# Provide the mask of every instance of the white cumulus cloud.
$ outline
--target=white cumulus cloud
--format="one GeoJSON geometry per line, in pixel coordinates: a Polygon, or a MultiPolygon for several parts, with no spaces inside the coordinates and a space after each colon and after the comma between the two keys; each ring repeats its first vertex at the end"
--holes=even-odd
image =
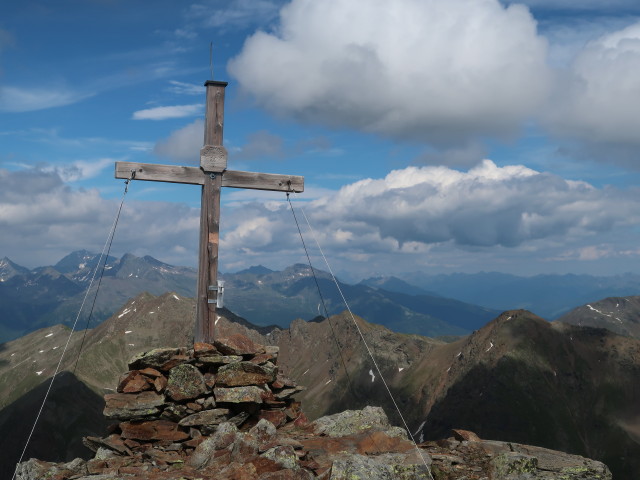
{"type": "Polygon", "coordinates": [[[553,130],[566,136],[586,142],[590,145],[603,146],[613,149],[627,147],[631,152],[634,163],[637,163],[637,149],[640,144],[637,128],[638,113],[640,109],[640,21],[623,29],[604,35],[597,39],[588,43],[575,59],[563,84],[559,85],[554,108],[550,110],[549,117],[553,130]]]}
{"type": "MultiPolygon", "coordinates": [[[[570,181],[548,173],[540,172],[518,165],[500,167],[488,159],[464,172],[445,167],[413,167],[392,171],[385,178],[361,180],[308,203],[303,207],[321,244],[332,256],[379,258],[390,254],[426,257],[432,247],[447,245],[449,249],[483,249],[488,252],[498,249],[537,249],[541,242],[553,243],[582,248],[584,240],[600,234],[631,226],[638,221],[639,199],[615,189],[599,189],[583,182],[570,181]]],[[[223,246],[240,256],[257,250],[287,252],[300,249],[286,203],[277,208],[254,204],[242,205],[226,216],[223,246]],[[249,246],[249,250],[233,249],[238,245],[249,246]]]]}
{"type": "Polygon", "coordinates": [[[536,23],[525,6],[519,5],[504,7],[496,0],[407,0],[354,2],[350,0],[294,0],[280,11],[280,25],[274,33],[258,32],[247,40],[240,54],[229,62],[228,69],[244,89],[252,94],[258,103],[273,112],[336,127],[347,127],[389,136],[446,144],[487,134],[503,135],[513,132],[546,97],[550,79],[546,61],[547,43],[536,31],[536,23]]]}

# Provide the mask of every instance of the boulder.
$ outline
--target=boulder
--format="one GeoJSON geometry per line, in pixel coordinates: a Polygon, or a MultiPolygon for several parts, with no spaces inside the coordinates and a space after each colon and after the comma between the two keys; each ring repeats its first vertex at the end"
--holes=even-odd
{"type": "Polygon", "coordinates": [[[167,396],[176,401],[181,401],[194,399],[208,392],[208,388],[203,375],[195,366],[188,364],[182,364],[174,367],[170,370],[167,385],[165,391],[167,396]]]}
{"type": "Polygon", "coordinates": [[[374,407],[368,406],[361,410],[347,410],[336,414],[323,417],[312,423],[312,428],[316,434],[334,437],[339,437],[359,433],[366,430],[372,429],[376,429],[384,431],[391,436],[396,436],[406,439],[407,435],[405,430],[401,428],[391,426],[387,417],[384,411],[381,407],[374,407]]]}

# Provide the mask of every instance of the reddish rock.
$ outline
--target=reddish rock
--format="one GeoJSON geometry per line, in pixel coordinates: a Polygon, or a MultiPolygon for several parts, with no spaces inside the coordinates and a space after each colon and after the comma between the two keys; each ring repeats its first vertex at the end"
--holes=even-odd
{"type": "Polygon", "coordinates": [[[300,413],[293,423],[295,426],[300,427],[304,427],[310,424],[310,422],[304,413],[305,412],[300,412],[300,413]]]}
{"type": "Polygon", "coordinates": [[[252,464],[242,464],[234,462],[221,470],[218,475],[215,476],[216,480],[256,480],[258,477],[255,468],[252,464]]]}
{"type": "Polygon", "coordinates": [[[162,375],[154,379],[153,383],[155,391],[159,393],[164,391],[166,389],[167,383],[168,383],[167,378],[162,375]]]}
{"type": "Polygon", "coordinates": [[[83,437],[82,442],[85,446],[94,452],[96,452],[100,447],[108,449],[124,455],[129,455],[132,453],[130,449],[118,434],[112,434],[105,438],[91,437],[92,436],[83,437]]]}
{"type": "Polygon", "coordinates": [[[131,449],[133,449],[140,446],[141,444],[138,442],[134,440],[130,439],[125,439],[124,442],[125,445],[131,449]]]}
{"type": "Polygon", "coordinates": [[[259,414],[259,419],[265,419],[272,423],[276,428],[283,426],[287,423],[287,415],[283,411],[279,410],[261,410],[259,414]]]}
{"type": "Polygon", "coordinates": [[[260,365],[272,360],[276,358],[275,356],[270,354],[265,353],[263,354],[258,354],[247,361],[260,365]]]}
{"type": "Polygon", "coordinates": [[[202,436],[200,437],[191,439],[182,443],[185,447],[197,448],[206,438],[207,437],[202,436]]]}
{"type": "Polygon", "coordinates": [[[188,409],[192,410],[195,414],[195,412],[200,412],[203,408],[204,407],[200,404],[193,402],[188,402],[186,405],[188,409]]]}
{"type": "Polygon", "coordinates": [[[278,464],[274,460],[263,457],[257,457],[250,462],[254,465],[257,474],[263,479],[262,475],[266,473],[275,472],[280,470],[283,468],[278,464]]]}
{"type": "Polygon", "coordinates": [[[117,388],[117,392],[124,393],[137,393],[148,390],[152,389],[149,379],[138,371],[134,370],[129,372],[124,376],[120,380],[119,384],[117,388]]]}
{"type": "Polygon", "coordinates": [[[181,441],[190,438],[188,433],[181,431],[177,423],[165,420],[152,420],[154,421],[132,422],[124,422],[119,425],[122,431],[122,437],[128,439],[141,440],[145,441],[156,440],[181,441]]]}
{"type": "Polygon", "coordinates": [[[277,368],[271,364],[272,368],[265,366],[258,365],[248,361],[236,363],[223,366],[219,368],[216,378],[216,384],[222,386],[234,387],[239,386],[258,385],[271,383],[275,380],[277,372],[277,368]]]}
{"type": "Polygon", "coordinates": [[[465,430],[459,429],[451,429],[452,435],[456,440],[462,441],[475,442],[480,442],[481,440],[479,436],[473,432],[465,430]]]}
{"type": "Polygon", "coordinates": [[[157,370],[153,368],[148,367],[138,371],[140,372],[140,373],[148,377],[153,378],[161,377],[162,373],[157,370]]]}
{"type": "Polygon", "coordinates": [[[219,353],[217,349],[212,345],[208,343],[200,342],[194,342],[194,357],[198,357],[202,356],[211,355],[219,353]]]}
{"type": "Polygon", "coordinates": [[[207,393],[208,389],[206,385],[204,377],[200,371],[192,365],[188,364],[183,364],[175,367],[170,370],[167,386],[165,391],[168,396],[175,401],[180,401],[194,399],[201,395],[207,393]]]}
{"type": "Polygon", "coordinates": [[[234,334],[227,337],[218,338],[213,342],[217,350],[224,355],[254,355],[264,352],[264,348],[254,343],[252,340],[245,336],[240,334],[234,334]]]}

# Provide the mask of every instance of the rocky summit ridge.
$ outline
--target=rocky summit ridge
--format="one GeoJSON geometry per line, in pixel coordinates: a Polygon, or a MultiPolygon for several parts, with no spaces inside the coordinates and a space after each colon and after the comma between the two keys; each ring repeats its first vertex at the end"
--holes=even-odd
{"type": "Polygon", "coordinates": [[[129,363],[129,371],[120,378],[116,392],[105,395],[104,415],[113,422],[105,437],[84,437],[83,442],[95,455],[89,460],[76,459],[65,463],[54,463],[31,459],[18,465],[15,480],[117,480],[138,479],[161,480],[348,480],[366,478],[370,480],[400,479],[467,480],[583,479],[604,480],[613,478],[604,464],[578,456],[525,445],[482,440],[471,432],[455,429],[449,439],[414,444],[403,429],[391,425],[382,408],[369,406],[361,410],[340,412],[309,422],[294,396],[304,389],[280,372],[277,363],[279,347],[258,344],[240,334],[217,338],[213,344],[196,343],[193,348],[160,348],[136,355],[129,363]]]}

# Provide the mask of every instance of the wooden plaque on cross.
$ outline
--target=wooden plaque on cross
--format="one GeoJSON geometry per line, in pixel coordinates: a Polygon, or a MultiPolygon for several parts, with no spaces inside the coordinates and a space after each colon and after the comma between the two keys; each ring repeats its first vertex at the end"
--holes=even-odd
{"type": "Polygon", "coordinates": [[[223,146],[224,100],[225,87],[229,83],[210,80],[205,83],[206,91],[206,107],[204,131],[204,145],[200,152],[200,167],[177,166],[128,162],[115,162],[115,178],[202,185],[201,202],[199,262],[196,301],[197,303],[194,342],[213,342],[216,313],[220,208],[220,197],[221,187],[227,187],[289,192],[302,192],[304,188],[304,177],[297,176],[227,170],[227,152],[223,146]]]}

